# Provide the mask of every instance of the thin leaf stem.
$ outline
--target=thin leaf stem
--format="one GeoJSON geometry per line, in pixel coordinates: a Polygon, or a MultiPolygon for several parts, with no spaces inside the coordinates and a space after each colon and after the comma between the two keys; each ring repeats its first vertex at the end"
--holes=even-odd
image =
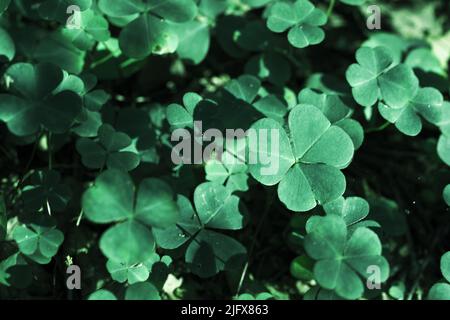
{"type": "Polygon", "coordinates": [[[76,225],[78,228],[81,222],[82,216],[83,218],[83,214],[84,212],[82,208],[76,222],[76,225]]]}
{"type": "Polygon", "coordinates": [[[327,17],[331,17],[330,16],[332,13],[336,3],[336,0],[330,0],[330,2],[327,12],[327,17]]]}
{"type": "Polygon", "coordinates": [[[383,130],[388,127],[391,123],[387,121],[384,124],[378,127],[368,129],[364,132],[367,133],[378,132],[383,130]]]}

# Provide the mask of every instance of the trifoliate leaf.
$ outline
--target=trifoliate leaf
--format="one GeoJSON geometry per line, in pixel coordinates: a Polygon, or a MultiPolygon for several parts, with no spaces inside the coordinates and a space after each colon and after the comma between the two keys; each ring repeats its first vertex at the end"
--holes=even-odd
{"type": "Polygon", "coordinates": [[[377,79],[392,66],[393,59],[389,51],[384,47],[368,48],[370,47],[361,47],[356,53],[356,59],[359,64],[353,64],[347,69],[346,76],[347,80],[351,86],[353,95],[356,101],[362,106],[369,107],[375,104],[381,97],[380,86],[377,79]]]}
{"type": "Polygon", "coordinates": [[[25,208],[27,212],[36,212],[42,208],[44,208],[44,212],[51,214],[51,211],[59,212],[64,210],[70,199],[71,195],[70,189],[60,181],[61,178],[58,172],[51,170],[36,171],[30,178],[29,183],[23,188],[22,199],[25,208]],[[50,210],[50,212],[46,211],[50,210]]]}
{"type": "Polygon", "coordinates": [[[82,103],[81,98],[76,94],[70,91],[65,91],[55,94],[51,94],[55,90],[63,79],[63,73],[59,68],[49,64],[43,63],[35,66],[25,63],[18,63],[10,67],[6,72],[6,76],[10,78],[12,82],[11,89],[16,95],[4,94],[0,95],[0,120],[4,121],[12,133],[19,136],[31,135],[37,132],[43,127],[48,130],[55,133],[65,133],[71,126],[80,112],[82,103]]]}
{"type": "Polygon", "coordinates": [[[205,166],[206,178],[207,180],[219,183],[220,184],[225,184],[227,190],[231,193],[238,190],[241,191],[248,191],[248,176],[247,172],[248,168],[244,161],[243,162],[240,158],[227,150],[222,156],[221,160],[216,159],[212,159],[206,162],[205,166]]]}
{"type": "Polygon", "coordinates": [[[272,32],[282,33],[289,29],[288,36],[289,42],[295,47],[300,48],[304,48],[310,45],[318,44],[323,41],[325,37],[325,33],[320,27],[327,23],[327,15],[321,10],[316,8],[312,3],[307,0],[298,0],[294,3],[286,2],[277,2],[270,8],[267,22],[267,26],[272,32]]]}
{"type": "Polygon", "coordinates": [[[191,240],[186,252],[185,259],[194,273],[204,278],[212,276],[225,269],[227,262],[245,255],[246,251],[244,247],[234,239],[211,230],[211,229],[236,230],[241,229],[243,225],[243,218],[240,211],[239,198],[231,193],[222,185],[211,182],[200,184],[195,190],[194,195],[195,212],[187,198],[179,195],[177,201],[181,216],[176,226],[162,230],[154,229],[154,233],[158,246],[169,249],[174,249],[191,240]]]}
{"type": "Polygon", "coordinates": [[[33,219],[25,225],[21,225],[16,227],[13,232],[13,238],[19,247],[21,253],[28,256],[32,259],[39,263],[46,264],[57,252],[64,239],[63,233],[57,229],[52,219],[42,215],[33,219]]]}
{"type": "Polygon", "coordinates": [[[340,217],[332,215],[321,218],[308,229],[304,242],[305,249],[309,256],[316,260],[314,267],[314,272],[315,278],[322,287],[329,290],[333,290],[340,296],[347,299],[357,299],[363,295],[365,281],[369,274],[368,267],[375,266],[379,268],[380,272],[380,281],[382,282],[386,280],[389,274],[389,267],[387,262],[381,255],[381,244],[376,234],[372,231],[364,227],[358,228],[354,231],[349,239],[347,239],[347,227],[344,220],[340,217]]]}
{"type": "Polygon", "coordinates": [[[362,106],[369,107],[373,105],[379,100],[383,100],[385,104],[394,109],[403,108],[416,95],[419,88],[419,81],[410,67],[401,64],[393,67],[392,66],[394,60],[392,55],[386,47],[377,47],[373,48],[363,47],[357,51],[356,56],[358,64],[354,64],[349,67],[346,74],[347,80],[352,87],[352,92],[355,99],[362,106]]]}
{"type": "Polygon", "coordinates": [[[402,108],[392,108],[383,103],[379,103],[378,108],[381,115],[387,120],[392,123],[403,133],[410,136],[415,136],[420,133],[422,126],[422,121],[420,117],[421,116],[433,124],[439,124],[442,118],[443,96],[439,91],[433,88],[422,88],[418,90],[416,95],[402,108]]]}
{"type": "Polygon", "coordinates": [[[129,136],[124,133],[115,131],[113,127],[107,124],[103,124],[98,131],[98,141],[94,141],[90,139],[84,138],[79,139],[76,145],[77,151],[81,154],[83,163],[87,168],[98,169],[106,167],[114,169],[119,169],[127,171],[132,170],[138,166],[140,161],[139,157],[136,153],[124,150],[131,145],[132,141],[129,136]]]}
{"type": "Polygon", "coordinates": [[[298,105],[289,113],[290,138],[283,129],[275,120],[263,119],[255,123],[252,127],[257,133],[262,129],[268,130],[267,141],[267,147],[261,147],[263,142],[249,142],[249,159],[265,159],[269,156],[273,166],[272,170],[268,171],[267,165],[263,165],[257,161],[249,161],[249,171],[255,179],[266,185],[273,185],[279,182],[278,191],[279,199],[292,211],[306,211],[315,207],[318,203],[323,204],[336,199],[342,195],[345,190],[345,178],[339,169],[347,166],[353,157],[354,147],[352,140],[344,130],[332,124],[319,109],[311,105],[298,105]],[[275,133],[275,140],[271,141],[271,132],[275,133]],[[272,154],[272,143],[277,152],[272,154]]]}
{"type": "Polygon", "coordinates": [[[158,179],[149,178],[142,181],[135,196],[134,185],[129,176],[121,171],[109,170],[101,174],[96,180],[95,184],[84,193],[82,201],[84,211],[88,219],[97,223],[106,223],[124,221],[108,229],[102,236],[100,240],[100,248],[107,257],[117,263],[124,263],[128,265],[146,261],[154,252],[154,242],[152,233],[148,227],[163,228],[174,225],[178,217],[178,208],[175,203],[170,187],[158,179]]]}

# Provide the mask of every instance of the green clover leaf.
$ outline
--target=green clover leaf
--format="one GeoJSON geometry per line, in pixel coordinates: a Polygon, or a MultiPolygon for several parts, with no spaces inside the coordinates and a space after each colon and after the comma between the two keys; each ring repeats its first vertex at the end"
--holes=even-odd
{"type": "Polygon", "coordinates": [[[286,2],[276,2],[270,9],[267,23],[267,27],[272,31],[278,33],[284,32],[289,29],[288,36],[288,41],[295,47],[300,48],[304,48],[310,45],[315,45],[321,43],[325,37],[325,32],[319,27],[326,24],[327,20],[326,14],[321,10],[316,8],[312,3],[307,0],[298,0],[294,3],[286,2]]]}
{"type": "Polygon", "coordinates": [[[220,184],[224,184],[229,192],[240,191],[248,191],[248,182],[247,167],[244,163],[228,153],[223,154],[224,159],[222,161],[215,159],[208,160],[205,165],[206,180],[216,182],[220,184]],[[235,158],[232,160],[227,160],[230,158],[235,158]],[[235,163],[237,164],[230,164],[235,163]]]}
{"type": "Polygon", "coordinates": [[[412,136],[418,135],[422,129],[422,125],[421,116],[431,123],[436,124],[440,123],[442,116],[443,96],[437,89],[431,88],[420,88],[414,98],[409,101],[403,108],[392,108],[385,104],[380,102],[378,106],[378,110],[383,117],[390,122],[395,124],[398,130],[407,135],[412,136]]]}
{"type": "Polygon", "coordinates": [[[189,241],[186,251],[185,259],[194,274],[204,278],[210,277],[225,269],[228,263],[245,254],[246,250],[239,242],[228,236],[219,233],[213,230],[240,230],[243,225],[243,218],[239,206],[239,198],[231,193],[222,185],[212,182],[207,182],[199,185],[195,190],[194,195],[195,212],[190,202],[186,197],[179,195],[177,200],[181,216],[176,226],[162,230],[153,230],[158,245],[167,249],[175,249],[189,241]]]}
{"type": "Polygon", "coordinates": [[[256,180],[265,185],[274,185],[278,183],[278,197],[291,211],[307,211],[313,208],[318,204],[324,204],[338,198],[344,193],[346,184],[344,176],[339,169],[346,167],[351,161],[354,151],[354,145],[349,135],[340,127],[331,124],[324,114],[317,107],[310,105],[299,105],[290,111],[288,122],[290,131],[289,136],[279,123],[270,119],[263,119],[256,122],[252,127],[257,133],[262,129],[267,130],[267,148],[260,148],[257,143],[249,143],[249,159],[263,159],[267,157],[277,158],[278,164],[278,171],[265,175],[263,171],[266,166],[259,161],[255,164],[249,162],[249,171],[256,180]],[[273,141],[270,132],[278,132],[278,138],[273,141]],[[272,153],[272,144],[276,144],[278,148],[277,153],[272,153]]]}
{"type": "Polygon", "coordinates": [[[149,279],[150,275],[154,273],[156,274],[158,270],[158,264],[162,264],[166,267],[168,267],[172,261],[169,256],[165,256],[161,258],[157,253],[153,253],[150,258],[143,262],[139,263],[130,264],[108,260],[106,266],[108,271],[111,275],[112,279],[121,283],[127,282],[131,285],[139,282],[143,282],[149,279]],[[155,268],[155,272],[151,271],[155,268]]]}
{"type": "Polygon", "coordinates": [[[227,145],[226,149],[219,159],[214,156],[205,163],[206,180],[224,184],[229,192],[232,193],[235,191],[248,191],[248,167],[243,159],[239,157],[245,155],[245,139],[239,140],[231,146],[227,145]]]}
{"type": "Polygon", "coordinates": [[[25,210],[28,212],[36,212],[43,208],[45,212],[51,214],[51,211],[61,212],[65,209],[71,197],[71,192],[68,186],[62,183],[60,175],[58,172],[51,170],[36,171],[30,178],[29,183],[23,188],[23,192],[21,198],[23,202],[25,210]]]}
{"type": "Polygon", "coordinates": [[[314,271],[315,278],[322,288],[335,291],[340,296],[347,299],[356,299],[361,297],[364,291],[364,283],[361,278],[365,279],[368,275],[367,271],[369,266],[377,266],[380,270],[381,281],[384,282],[387,278],[389,274],[389,266],[385,258],[381,256],[381,245],[377,235],[369,229],[363,227],[357,228],[347,239],[347,227],[345,222],[341,217],[334,215],[330,215],[319,219],[319,220],[307,229],[308,233],[304,240],[304,246],[308,255],[315,260],[314,271]]]}
{"type": "Polygon", "coordinates": [[[85,138],[92,138],[97,136],[98,131],[102,124],[102,118],[100,112],[102,108],[111,98],[109,94],[103,90],[99,89],[94,89],[98,79],[92,74],[82,75],[82,77],[78,79],[83,82],[83,87],[80,91],[83,97],[84,107],[76,122],[77,122],[71,130],[79,136],[85,138]]]}
{"type": "Polygon", "coordinates": [[[81,155],[83,164],[88,168],[97,169],[104,168],[105,164],[108,168],[115,169],[119,169],[127,171],[132,170],[138,166],[140,161],[139,156],[134,152],[123,150],[131,145],[132,141],[129,136],[124,133],[115,131],[113,127],[107,124],[103,124],[99,129],[98,134],[98,141],[94,141],[86,138],[81,138],[77,141],[76,148],[81,155]]]}
{"type": "Polygon", "coordinates": [[[353,95],[356,101],[361,105],[367,107],[373,106],[377,101],[382,100],[392,108],[403,108],[415,95],[419,87],[419,81],[410,67],[402,64],[393,67],[394,60],[390,51],[385,47],[377,47],[373,48],[363,47],[356,52],[356,59],[359,64],[352,64],[348,69],[346,73],[347,80],[351,86],[353,95]]]}
{"type": "Polygon", "coordinates": [[[177,48],[179,43],[179,37],[175,28],[170,25],[169,22],[178,23],[183,23],[191,21],[197,14],[197,8],[196,3],[192,0],[152,0],[148,1],[134,0],[126,0],[115,3],[105,0],[100,0],[98,4],[101,11],[111,17],[118,18],[131,17],[130,22],[122,30],[119,36],[119,43],[122,50],[127,56],[138,59],[142,59],[152,53],[161,54],[174,52],[177,48]]]}
{"type": "Polygon", "coordinates": [[[178,218],[178,209],[171,190],[167,184],[160,180],[152,178],[143,179],[136,193],[132,179],[124,172],[110,169],[104,172],[96,179],[95,184],[84,193],[82,200],[83,208],[87,218],[93,222],[102,224],[115,222],[119,222],[107,230],[100,239],[100,248],[106,257],[112,261],[129,265],[146,261],[154,252],[155,245],[152,233],[149,227],[164,229],[174,225],[178,218]]]}
{"type": "Polygon", "coordinates": [[[39,215],[38,217],[33,217],[30,222],[24,225],[20,225],[15,228],[12,235],[19,248],[20,252],[39,263],[47,264],[53,256],[55,256],[64,239],[63,233],[57,229],[55,224],[52,219],[43,215],[39,215]]]}
{"type": "Polygon", "coordinates": [[[35,66],[27,63],[17,63],[8,68],[6,72],[6,77],[10,79],[11,89],[16,95],[6,94],[0,94],[0,120],[6,123],[9,130],[14,134],[18,136],[22,136],[31,135],[37,133],[42,127],[54,133],[63,133],[69,130],[82,108],[82,101],[79,95],[70,91],[64,91],[53,94],[53,92],[63,80],[63,72],[57,67],[46,63],[42,63],[35,66]]]}

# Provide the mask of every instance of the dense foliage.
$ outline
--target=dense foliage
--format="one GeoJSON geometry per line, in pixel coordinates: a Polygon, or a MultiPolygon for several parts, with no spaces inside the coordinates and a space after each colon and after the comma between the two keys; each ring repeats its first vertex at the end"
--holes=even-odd
{"type": "Polygon", "coordinates": [[[450,113],[448,69],[450,56],[450,3],[438,0],[397,1],[331,0],[0,0],[0,175],[0,299],[182,299],[195,298],[254,299],[450,299],[450,113]],[[206,137],[196,135],[200,121],[203,130],[251,129],[258,133],[276,130],[277,136],[269,136],[265,150],[246,143],[226,144],[222,155],[199,159],[190,164],[174,164],[172,153],[178,142],[171,136],[175,132],[193,133],[193,147],[206,137]],[[249,157],[277,159],[278,165],[274,173],[264,174],[265,163],[248,161],[249,157]],[[71,290],[69,266],[79,266],[82,288],[71,290]],[[381,29],[370,27],[377,18],[381,19],[381,29]]]}

